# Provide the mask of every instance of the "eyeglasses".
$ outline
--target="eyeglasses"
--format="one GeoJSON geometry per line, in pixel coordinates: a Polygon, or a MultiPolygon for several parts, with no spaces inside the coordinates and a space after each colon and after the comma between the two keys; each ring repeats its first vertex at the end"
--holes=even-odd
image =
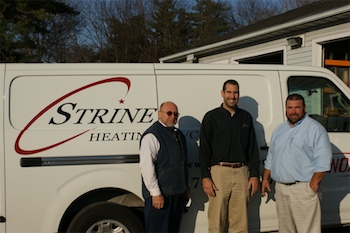
{"type": "MultiPolygon", "coordinates": [[[[176,119],[180,114],[178,112],[174,112],[168,111],[166,112],[165,112],[169,117],[173,114],[176,119]]],[[[162,112],[164,112],[163,110],[162,112]]]]}

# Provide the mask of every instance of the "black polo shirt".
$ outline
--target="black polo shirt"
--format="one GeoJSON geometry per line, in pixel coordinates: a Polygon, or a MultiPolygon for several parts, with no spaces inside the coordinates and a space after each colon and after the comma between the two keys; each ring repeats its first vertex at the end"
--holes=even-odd
{"type": "Polygon", "coordinates": [[[210,177],[210,167],[219,163],[220,162],[227,162],[232,163],[239,162],[247,164],[250,172],[251,177],[259,177],[259,157],[257,143],[251,115],[246,111],[237,107],[234,116],[222,106],[207,112],[203,119],[200,132],[200,139],[199,158],[202,178],[210,177]]]}

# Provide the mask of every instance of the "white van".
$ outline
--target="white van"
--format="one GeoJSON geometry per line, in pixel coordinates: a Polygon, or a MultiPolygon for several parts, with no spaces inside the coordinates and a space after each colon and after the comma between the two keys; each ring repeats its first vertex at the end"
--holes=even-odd
{"type": "MultiPolygon", "coordinates": [[[[138,165],[139,142],[142,134],[157,118],[157,109],[163,101],[172,101],[177,104],[180,114],[178,126],[185,134],[188,147],[192,202],[188,212],[184,214],[181,232],[207,232],[207,217],[208,199],[202,189],[198,157],[198,140],[200,125],[204,114],[222,103],[220,92],[225,80],[234,79],[240,83],[240,98],[238,106],[250,112],[253,118],[261,159],[261,174],[272,132],[285,119],[285,100],[289,93],[299,93],[305,97],[308,114],[325,126],[331,139],[333,150],[332,168],[324,179],[322,207],[323,225],[345,224],[350,222],[350,89],[331,72],[322,68],[255,65],[161,64],[0,64],[0,83],[3,99],[0,103],[0,119],[2,131],[0,139],[0,233],[40,233],[70,232],[72,226],[84,232],[111,232],[118,228],[124,232],[142,232],[143,202],[141,192],[141,177],[138,165]]],[[[273,190],[266,197],[256,194],[249,203],[249,229],[253,232],[277,230],[278,222],[275,209],[275,199],[273,190]]]]}

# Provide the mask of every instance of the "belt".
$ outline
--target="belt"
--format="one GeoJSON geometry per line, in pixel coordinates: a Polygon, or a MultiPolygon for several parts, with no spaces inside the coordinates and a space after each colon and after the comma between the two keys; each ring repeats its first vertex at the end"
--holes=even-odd
{"type": "Polygon", "coordinates": [[[221,166],[222,166],[234,168],[239,168],[245,165],[243,164],[245,163],[232,163],[234,164],[228,163],[219,163],[216,165],[221,166]]]}
{"type": "Polygon", "coordinates": [[[300,181],[294,181],[296,182],[288,183],[282,183],[280,184],[287,185],[288,186],[293,185],[299,182],[300,181]]]}

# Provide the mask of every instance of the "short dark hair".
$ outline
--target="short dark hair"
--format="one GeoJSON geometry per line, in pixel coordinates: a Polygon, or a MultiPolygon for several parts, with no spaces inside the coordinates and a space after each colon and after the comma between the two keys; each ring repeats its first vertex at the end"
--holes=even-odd
{"type": "Polygon", "coordinates": [[[305,101],[303,97],[304,96],[302,96],[299,94],[291,94],[287,97],[286,101],[286,105],[287,105],[287,101],[290,100],[302,100],[302,105],[305,106],[305,101]]]}
{"type": "Polygon", "coordinates": [[[224,81],[223,87],[223,91],[227,90],[226,89],[226,84],[228,84],[228,83],[233,85],[237,85],[237,86],[239,90],[239,85],[237,81],[232,79],[229,80],[228,79],[225,83],[224,81]]]}

